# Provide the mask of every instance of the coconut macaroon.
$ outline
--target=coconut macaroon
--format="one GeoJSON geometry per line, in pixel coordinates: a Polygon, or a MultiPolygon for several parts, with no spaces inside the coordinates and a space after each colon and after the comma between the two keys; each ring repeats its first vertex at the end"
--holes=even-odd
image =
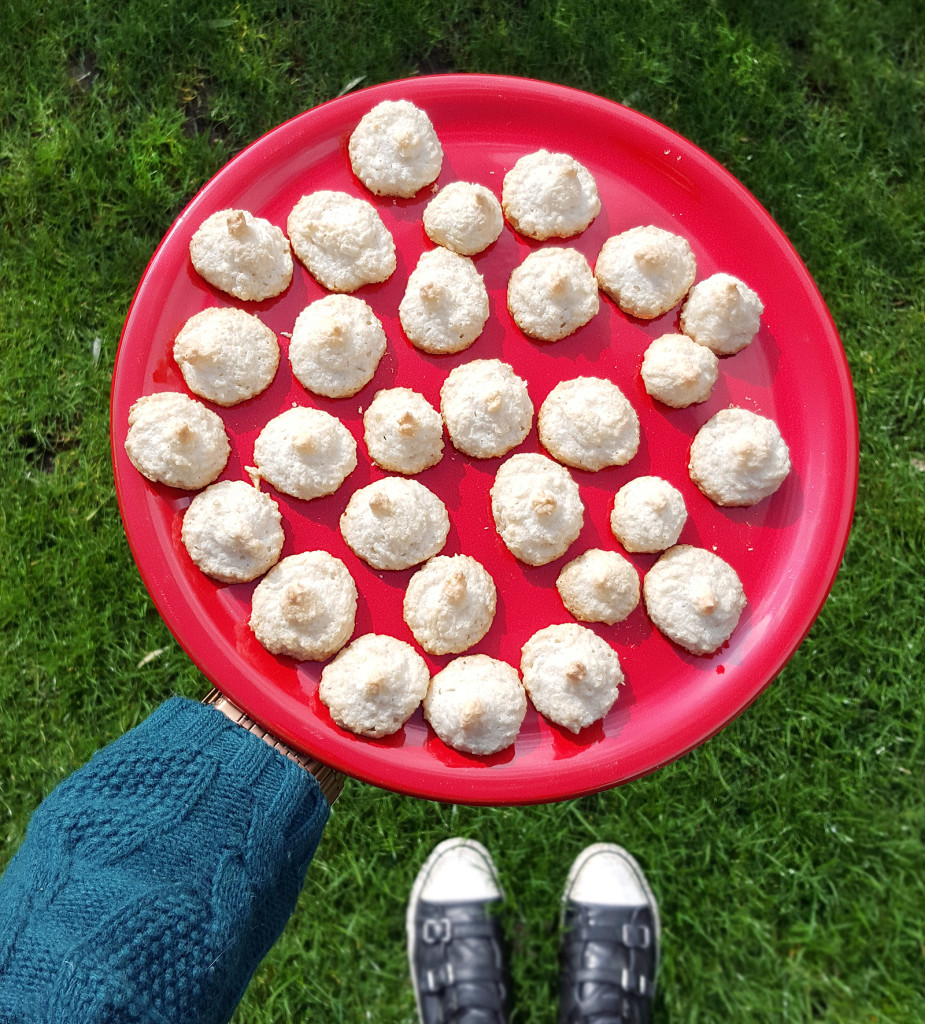
{"type": "Polygon", "coordinates": [[[149,480],[188,490],[199,489],[214,481],[224,469],[230,453],[230,445],[220,416],[197,401],[179,392],[160,392],[140,398],[129,408],[128,431],[124,445],[128,457],[137,470],[149,480]]]}
{"type": "Polygon", "coordinates": [[[516,669],[505,662],[482,655],[458,657],[432,678],[423,703],[424,716],[444,743],[458,750],[478,755],[490,755],[509,747],[515,740],[526,713],[527,705],[526,694],[516,669]]]}
{"type": "Polygon", "coordinates": [[[403,603],[403,618],[417,641],[425,651],[437,655],[462,652],[481,640],[491,626],[496,608],[496,589],[492,577],[476,559],[466,555],[432,557],[410,580],[403,603]]]}
{"type": "Polygon", "coordinates": [[[727,273],[718,273],[694,285],[681,311],[681,328],[684,333],[719,356],[734,354],[751,343],[759,329],[764,306],[757,294],[746,283],[727,273]]]}
{"type": "Polygon", "coordinates": [[[632,406],[617,386],[608,380],[591,377],[580,377],[556,384],[541,406],[538,417],[538,432],[541,443],[558,460],[576,468],[596,471],[608,466],[624,465],[636,455],[640,441],[639,419],[632,406]]]}
{"type": "Polygon", "coordinates": [[[592,319],[600,309],[597,283],[585,257],[575,249],[550,247],[532,252],[511,274],[507,294],[507,303],[510,313],[520,329],[530,337],[544,341],[557,341],[571,334],[592,319]]]}
{"type": "Polygon", "coordinates": [[[279,361],[279,345],[275,333],[258,318],[236,307],[210,307],[191,317],[180,330],[174,342],[173,355],[190,390],[197,395],[224,407],[233,406],[258,394],[267,388],[275,376],[279,361]]]}
{"type": "Polygon", "coordinates": [[[620,685],[624,679],[618,656],[609,644],[588,628],[574,623],[548,626],[534,634],[522,647],[521,666],[523,684],[535,707],[545,718],[575,733],[604,717],[616,701],[620,685]]]}
{"type": "Polygon", "coordinates": [[[663,229],[650,225],[632,228],[605,241],[595,265],[595,274],[600,286],[623,311],[640,318],[650,319],[660,316],[677,305],[688,292],[696,277],[696,261],[687,239],[663,229]]]}
{"type": "Polygon", "coordinates": [[[495,195],[483,185],[460,181],[448,183],[429,203],[423,212],[423,223],[426,234],[434,243],[466,256],[477,254],[497,240],[503,228],[503,216],[501,206],[495,195]]]}
{"type": "Polygon", "coordinates": [[[403,570],[424,561],[439,552],[444,545],[449,531],[449,518],[445,505],[438,496],[417,481],[395,477],[386,477],[354,492],[340,520],[340,531],[345,541],[355,554],[376,569],[403,570]]]}
{"type": "Polygon", "coordinates": [[[242,300],[259,301],[276,296],[287,288],[292,278],[293,265],[289,242],[281,229],[264,218],[256,217],[246,210],[226,209],[214,213],[203,222],[191,238],[189,249],[193,266],[204,279],[215,287],[242,300]]]}
{"type": "Polygon", "coordinates": [[[500,466],[490,492],[492,513],[497,530],[504,543],[515,557],[530,565],[543,565],[562,555],[577,537],[583,525],[584,509],[578,486],[564,467],[540,454],[523,453],[513,456],[500,466]]]}
{"type": "Polygon", "coordinates": [[[272,498],[246,482],[226,480],[213,484],[194,497],[183,517],[181,539],[194,563],[206,575],[225,583],[247,582],[266,572],[278,561],[285,540],[279,508],[272,498]]]}
{"type": "Polygon", "coordinates": [[[339,191],[321,190],[302,197],[288,216],[287,228],[295,253],[315,280],[330,291],[353,292],[362,286],[387,280],[395,270],[397,263],[393,238],[375,208],[369,202],[339,191]]]}
{"type": "Polygon", "coordinates": [[[776,492],[790,472],[791,466],[788,447],[775,422],[743,408],[728,408],[720,411],[704,424],[697,433],[691,446],[689,468],[691,478],[701,491],[720,506],[751,506],[776,492]]]}
{"type": "Polygon", "coordinates": [[[376,738],[395,733],[417,709],[426,694],[431,678],[426,662],[409,644],[390,636],[370,633],[359,637],[346,647],[322,670],[318,694],[339,727],[360,735],[376,738]]]}
{"type": "Polygon", "coordinates": [[[353,173],[375,194],[411,198],[423,187],[435,181],[442,167],[443,151],[432,123],[426,113],[407,100],[381,102],[363,116],[351,135],[348,148],[353,173]]]}
{"type": "Polygon", "coordinates": [[[316,394],[334,398],[353,396],[371,380],[386,349],[387,339],[381,323],[369,305],[361,299],[347,295],[328,295],[310,304],[297,317],[292,333],[289,356],[294,375],[306,389],[316,394]]]}
{"type": "Polygon", "coordinates": [[[610,520],[611,530],[628,552],[653,552],[662,551],[676,544],[687,519],[687,511],[682,494],[665,479],[652,475],[636,477],[623,486],[616,494],[610,520]]]}
{"type": "Polygon", "coordinates": [[[538,240],[570,237],[583,231],[600,212],[601,205],[596,184],[592,175],[584,166],[567,154],[540,150],[520,158],[504,177],[502,189],[502,205],[505,216],[519,233],[538,240]]]}
{"type": "Polygon", "coordinates": [[[303,407],[295,407],[284,412],[269,421],[258,436],[254,448],[255,471],[251,474],[264,479],[279,491],[297,498],[309,500],[335,492],[357,465],[356,443],[350,431],[335,417],[321,410],[303,407]]]}
{"type": "Polygon", "coordinates": [[[451,371],[441,388],[441,412],[452,442],[459,451],[476,458],[491,458],[505,454],[524,440],[532,425],[534,408],[528,394],[526,382],[515,373],[510,365],[497,359],[477,360],[462,364],[451,371]]]}
{"type": "Polygon", "coordinates": [[[666,551],[648,572],[643,580],[643,594],[648,614],[660,632],[693,654],[702,655],[714,652],[729,639],[747,602],[741,582],[735,570],[719,556],[704,549],[681,544],[666,551]]]}
{"type": "Polygon", "coordinates": [[[405,292],[399,306],[399,318],[406,335],[415,347],[432,354],[451,354],[468,348],[480,335],[489,316],[489,302],[484,280],[470,259],[442,247],[424,253],[409,277],[405,292]]]}
{"type": "Polygon", "coordinates": [[[365,441],[371,460],[384,470],[408,475],[417,474],[441,461],[444,446],[442,417],[422,395],[408,388],[394,388],[378,391],[363,415],[365,441]]]}
{"type": "Polygon", "coordinates": [[[257,585],[252,596],[252,608],[249,624],[257,639],[268,651],[301,660],[323,661],[339,651],[349,639],[355,626],[357,591],[353,578],[342,561],[321,550],[292,555],[279,561],[257,585]]]}
{"type": "Polygon", "coordinates": [[[648,395],[673,408],[683,408],[708,400],[718,376],[719,364],[717,356],[708,348],[681,334],[666,334],[652,341],[644,355],[641,368],[641,376],[648,395]]]}
{"type": "Polygon", "coordinates": [[[639,577],[636,570],[629,561],[617,552],[600,549],[589,549],[563,567],[556,581],[556,586],[565,607],[576,619],[610,625],[622,621],[637,607],[640,597],[639,577]]]}

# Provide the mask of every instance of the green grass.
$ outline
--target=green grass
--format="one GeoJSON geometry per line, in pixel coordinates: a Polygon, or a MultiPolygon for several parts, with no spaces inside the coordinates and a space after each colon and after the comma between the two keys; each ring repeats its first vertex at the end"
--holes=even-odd
{"type": "Polygon", "coordinates": [[[198,5],[2,0],[0,12],[0,447],[4,490],[0,508],[0,627],[4,669],[0,689],[0,862],[13,855],[35,806],[54,784],[173,692],[202,697],[207,687],[154,612],[131,561],[116,509],[108,453],[108,391],[119,331],[138,278],[164,231],[199,186],[245,144],[291,115],[334,96],[361,75],[363,85],[434,70],[489,71],[559,81],[627,103],[690,138],[737,174],[781,224],[813,273],[839,326],[854,377],[861,425],[861,480],[854,531],[830,601],[798,654],[767,693],[719,737],[656,775],[603,795],[552,806],[507,810],[473,809],[402,799],[351,781],[338,805],[292,922],[253,980],[235,1024],[411,1022],[415,1014],[404,961],[403,907],[412,878],[433,844],[451,833],[477,836],[494,852],[511,900],[509,924],[519,996],[516,1022],[554,1021],[556,906],[567,865],[588,841],[617,839],[639,856],[659,896],[666,929],[657,1019],[675,1022],[797,1022],[911,1024],[925,1019],[924,697],[925,613],[925,246],[925,26],[915,4],[779,0],[772,4],[648,0],[595,6],[575,2],[322,2],[204,0],[198,5]]]}

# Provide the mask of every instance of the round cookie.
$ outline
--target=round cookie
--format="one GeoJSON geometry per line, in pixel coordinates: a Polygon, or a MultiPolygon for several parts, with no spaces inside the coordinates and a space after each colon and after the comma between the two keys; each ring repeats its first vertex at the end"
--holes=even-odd
{"type": "Polygon", "coordinates": [[[364,285],[385,281],[391,276],[397,265],[394,241],[376,209],[369,202],[339,191],[319,190],[301,198],[290,213],[287,224],[293,250],[315,280],[324,287],[334,292],[353,292],[364,285]]]}
{"type": "Polygon", "coordinates": [[[432,354],[447,354],[461,351],[471,346],[481,333],[489,314],[489,301],[484,281],[470,259],[443,248],[425,251],[409,277],[405,292],[399,306],[399,318],[406,335],[416,348],[432,354]]]}
{"type": "Polygon", "coordinates": [[[544,341],[557,341],[569,335],[590,321],[600,309],[597,283],[585,257],[575,249],[550,247],[534,251],[513,271],[509,280],[507,299],[508,309],[520,329],[530,337],[544,341]]]}
{"type": "Polygon", "coordinates": [[[275,333],[255,316],[234,307],[210,307],[191,317],[178,333],[173,345],[173,355],[190,390],[201,397],[225,407],[236,405],[264,391],[273,380],[279,363],[279,346],[275,333]]]}
{"type": "Polygon", "coordinates": [[[601,206],[594,178],[584,166],[567,154],[539,150],[520,158],[504,177],[502,189],[502,205],[505,216],[519,233],[538,240],[570,237],[583,231],[600,212],[601,206]]]}
{"type": "Polygon", "coordinates": [[[565,467],[539,454],[525,453],[512,456],[499,469],[490,493],[492,513],[497,530],[504,543],[515,557],[530,565],[543,565],[562,555],[577,537],[583,525],[584,509],[577,485],[565,467]]]}
{"type": "Polygon", "coordinates": [[[563,567],[556,581],[556,587],[567,610],[578,620],[592,622],[599,622],[611,625],[624,620],[638,605],[640,597],[639,576],[631,563],[617,552],[600,549],[589,549],[563,567]]]}
{"type": "Polygon", "coordinates": [[[533,406],[524,380],[515,374],[511,366],[497,359],[473,361],[459,365],[451,371],[441,388],[441,412],[452,442],[459,451],[477,458],[489,458],[503,455],[522,442],[529,432],[533,418],[533,406]]]}
{"type": "Polygon", "coordinates": [[[426,662],[409,644],[390,636],[369,633],[359,637],[346,647],[322,670],[318,693],[337,725],[356,734],[377,738],[395,733],[421,704],[429,686],[430,675],[426,662]]]}
{"type": "Polygon", "coordinates": [[[428,488],[416,481],[397,477],[386,477],[354,492],[340,520],[340,531],[345,541],[355,554],[376,569],[403,570],[424,561],[439,552],[444,545],[449,531],[449,517],[444,503],[428,488]]]}
{"type": "Polygon", "coordinates": [[[717,356],[708,348],[681,334],[666,334],[652,341],[644,355],[641,368],[641,375],[647,394],[673,408],[683,408],[708,400],[718,376],[719,364],[717,356]]]}
{"type": "Polygon", "coordinates": [[[336,653],[349,639],[354,629],[357,598],[357,590],[353,579],[343,562],[325,551],[312,551],[289,556],[279,561],[255,587],[252,597],[252,608],[249,624],[257,639],[268,651],[301,660],[322,661],[336,653]]]}
{"type": "Polygon", "coordinates": [[[224,583],[247,582],[268,571],[278,560],[285,540],[279,507],[272,498],[246,482],[226,480],[213,484],[195,496],[184,514],[180,538],[193,561],[203,573],[224,583]]]}
{"type": "Polygon", "coordinates": [[[516,670],[505,662],[482,655],[472,655],[455,659],[433,677],[423,703],[424,716],[444,743],[458,750],[478,755],[490,755],[509,747],[515,740],[526,713],[527,706],[526,695],[516,670]]]}
{"type": "Polygon", "coordinates": [[[282,493],[307,500],[330,494],[337,490],[357,465],[356,442],[347,428],[335,417],[321,410],[304,407],[295,407],[284,412],[269,421],[258,436],[254,448],[256,475],[264,479],[282,493]]]}
{"type": "Polygon", "coordinates": [[[462,652],[481,640],[491,626],[496,608],[496,588],[491,576],[477,560],[466,555],[432,557],[409,581],[403,604],[403,617],[415,638],[425,651],[437,655],[462,652]]]}
{"type": "Polygon", "coordinates": [[[538,432],[541,443],[558,460],[573,467],[594,471],[610,466],[627,464],[635,455],[640,443],[639,420],[633,407],[615,384],[602,378],[581,377],[556,384],[541,406],[538,417],[538,432]]]}
{"type": "Polygon", "coordinates": [[[288,287],[292,277],[293,265],[289,242],[281,229],[267,220],[242,210],[226,209],[214,213],[203,222],[191,238],[189,249],[192,262],[198,273],[213,286],[242,300],[259,301],[278,295],[288,287]]]}
{"type": "Polygon", "coordinates": [[[689,465],[691,478],[701,491],[720,506],[751,506],[776,492],[790,472],[789,450],[776,424],[771,420],[745,409],[729,408],[717,413],[699,429],[691,446],[689,465]]]}
{"type": "Polygon", "coordinates": [[[371,460],[386,471],[411,475],[435,465],[441,460],[444,446],[443,433],[443,422],[440,415],[421,394],[408,388],[394,388],[378,391],[363,415],[365,441],[371,460]]]}
{"type": "Polygon", "coordinates": [[[687,519],[687,512],[683,496],[673,485],[659,476],[647,475],[632,479],[617,492],[610,518],[611,530],[628,552],[653,552],[662,551],[676,544],[687,519]]]}
{"type": "Polygon", "coordinates": [[[459,181],[454,181],[445,186],[428,204],[423,213],[423,221],[425,232],[434,243],[465,256],[471,256],[484,250],[498,238],[503,228],[503,216],[501,206],[495,195],[483,185],[459,181]]]}
{"type": "Polygon", "coordinates": [[[363,116],[351,135],[348,148],[353,173],[375,194],[411,198],[423,187],[435,181],[442,167],[443,151],[431,121],[425,112],[406,100],[381,102],[363,116]]]}
{"type": "Polygon", "coordinates": [[[747,602],[739,577],[731,566],[713,552],[681,544],[666,551],[648,572],[643,580],[643,594],[649,616],[660,632],[693,654],[702,655],[714,652],[729,639],[747,602]]]}
{"type": "Polygon", "coordinates": [[[694,285],[681,311],[681,328],[684,333],[719,356],[734,354],[749,345],[759,330],[763,304],[757,294],[744,282],[727,273],[718,273],[694,285]]]}
{"type": "Polygon", "coordinates": [[[535,707],[545,718],[575,733],[604,717],[616,701],[619,687],[624,678],[617,653],[589,628],[573,623],[548,626],[536,632],[522,647],[521,668],[523,684],[535,707]]]}
{"type": "Polygon", "coordinates": [[[696,261],[687,239],[652,225],[632,228],[605,241],[595,265],[595,275],[600,286],[625,312],[640,318],[650,319],[660,316],[678,304],[688,292],[696,277],[696,261]]]}
{"type": "Polygon", "coordinates": [[[137,399],[129,410],[128,431],[124,445],[128,457],[137,470],[149,480],[192,491],[204,487],[216,479],[225,467],[230,453],[230,446],[221,417],[194,399],[177,392],[160,392],[137,399]]]}
{"type": "Polygon", "coordinates": [[[386,349],[387,341],[383,327],[370,306],[361,299],[346,295],[328,295],[308,305],[296,318],[289,349],[289,357],[294,375],[306,389],[316,394],[334,398],[348,397],[357,393],[371,380],[386,349]]]}

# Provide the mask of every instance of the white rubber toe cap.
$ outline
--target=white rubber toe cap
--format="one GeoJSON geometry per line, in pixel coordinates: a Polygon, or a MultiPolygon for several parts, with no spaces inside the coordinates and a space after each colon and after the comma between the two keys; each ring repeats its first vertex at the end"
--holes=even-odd
{"type": "Polygon", "coordinates": [[[614,906],[638,906],[651,905],[657,915],[657,908],[655,898],[641,869],[635,859],[621,847],[608,843],[600,843],[587,847],[576,859],[569,873],[563,898],[581,903],[614,906]]]}
{"type": "Polygon", "coordinates": [[[473,901],[486,901],[500,899],[503,895],[492,860],[486,848],[473,839],[453,838],[440,843],[434,850],[419,872],[415,887],[417,899],[438,903],[455,903],[473,901]]]}

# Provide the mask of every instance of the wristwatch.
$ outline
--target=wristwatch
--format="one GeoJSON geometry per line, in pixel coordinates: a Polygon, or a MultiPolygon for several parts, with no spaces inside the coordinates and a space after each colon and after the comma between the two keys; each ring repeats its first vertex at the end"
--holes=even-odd
{"type": "Polygon", "coordinates": [[[214,688],[201,703],[213,706],[231,720],[262,740],[315,777],[329,805],[333,804],[342,791],[345,777],[341,772],[293,749],[267,731],[247,715],[223,694],[214,688]]]}

